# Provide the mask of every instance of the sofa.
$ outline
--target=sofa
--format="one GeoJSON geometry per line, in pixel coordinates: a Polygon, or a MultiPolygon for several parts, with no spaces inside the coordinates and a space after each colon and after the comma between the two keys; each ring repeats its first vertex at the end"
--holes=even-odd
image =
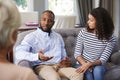
{"type": "MultiPolygon", "coordinates": [[[[61,36],[62,36],[65,43],[65,47],[67,52],[67,54],[71,62],[71,66],[74,66],[76,63],[76,61],[74,57],[74,53],[76,42],[77,36],[79,32],[81,29],[82,28],[74,28],[70,29],[52,29],[55,31],[61,34],[61,36]]],[[[120,53],[116,51],[114,51],[110,57],[107,63],[106,64],[107,72],[106,70],[105,77],[104,75],[105,80],[120,80],[120,53]]],[[[28,31],[19,32],[18,37],[13,49],[13,54],[14,62],[15,62],[17,61],[14,56],[15,54],[14,55],[15,51],[15,47],[20,44],[21,40],[23,39],[25,35],[35,30],[26,30],[28,31]]],[[[25,67],[26,63],[24,63],[20,65],[24,65],[25,67]]]]}

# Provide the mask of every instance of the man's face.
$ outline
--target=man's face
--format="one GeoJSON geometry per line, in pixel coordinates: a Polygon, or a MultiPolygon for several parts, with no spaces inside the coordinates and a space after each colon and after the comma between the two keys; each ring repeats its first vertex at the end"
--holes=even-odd
{"type": "Polygon", "coordinates": [[[54,19],[52,14],[47,12],[46,12],[42,14],[40,20],[40,25],[43,31],[48,32],[49,32],[54,24],[54,19]]]}

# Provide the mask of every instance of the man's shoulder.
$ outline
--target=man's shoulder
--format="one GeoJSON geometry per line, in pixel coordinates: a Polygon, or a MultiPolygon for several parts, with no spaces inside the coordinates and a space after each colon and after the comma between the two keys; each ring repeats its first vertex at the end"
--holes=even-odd
{"type": "Polygon", "coordinates": [[[52,35],[59,37],[63,37],[60,35],[61,34],[55,31],[52,31],[52,35]]]}
{"type": "Polygon", "coordinates": [[[35,34],[37,34],[37,30],[33,30],[29,31],[26,35],[27,36],[31,36],[35,34]]]}

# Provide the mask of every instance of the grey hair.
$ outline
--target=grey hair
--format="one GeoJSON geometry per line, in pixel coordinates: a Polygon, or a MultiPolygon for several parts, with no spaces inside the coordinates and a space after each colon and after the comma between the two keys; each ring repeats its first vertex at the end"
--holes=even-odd
{"type": "Polygon", "coordinates": [[[20,28],[21,23],[20,14],[18,10],[14,1],[12,0],[0,0],[0,48],[8,48],[13,42],[14,41],[12,35],[13,37],[13,32],[18,29],[19,26],[20,28]]]}

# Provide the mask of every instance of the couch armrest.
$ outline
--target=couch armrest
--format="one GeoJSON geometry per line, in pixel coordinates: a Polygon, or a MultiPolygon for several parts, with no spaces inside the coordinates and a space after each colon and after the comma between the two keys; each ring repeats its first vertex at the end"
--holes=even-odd
{"type": "Polygon", "coordinates": [[[120,65],[120,52],[116,52],[112,54],[111,57],[111,62],[115,64],[116,65],[120,65]]]}

